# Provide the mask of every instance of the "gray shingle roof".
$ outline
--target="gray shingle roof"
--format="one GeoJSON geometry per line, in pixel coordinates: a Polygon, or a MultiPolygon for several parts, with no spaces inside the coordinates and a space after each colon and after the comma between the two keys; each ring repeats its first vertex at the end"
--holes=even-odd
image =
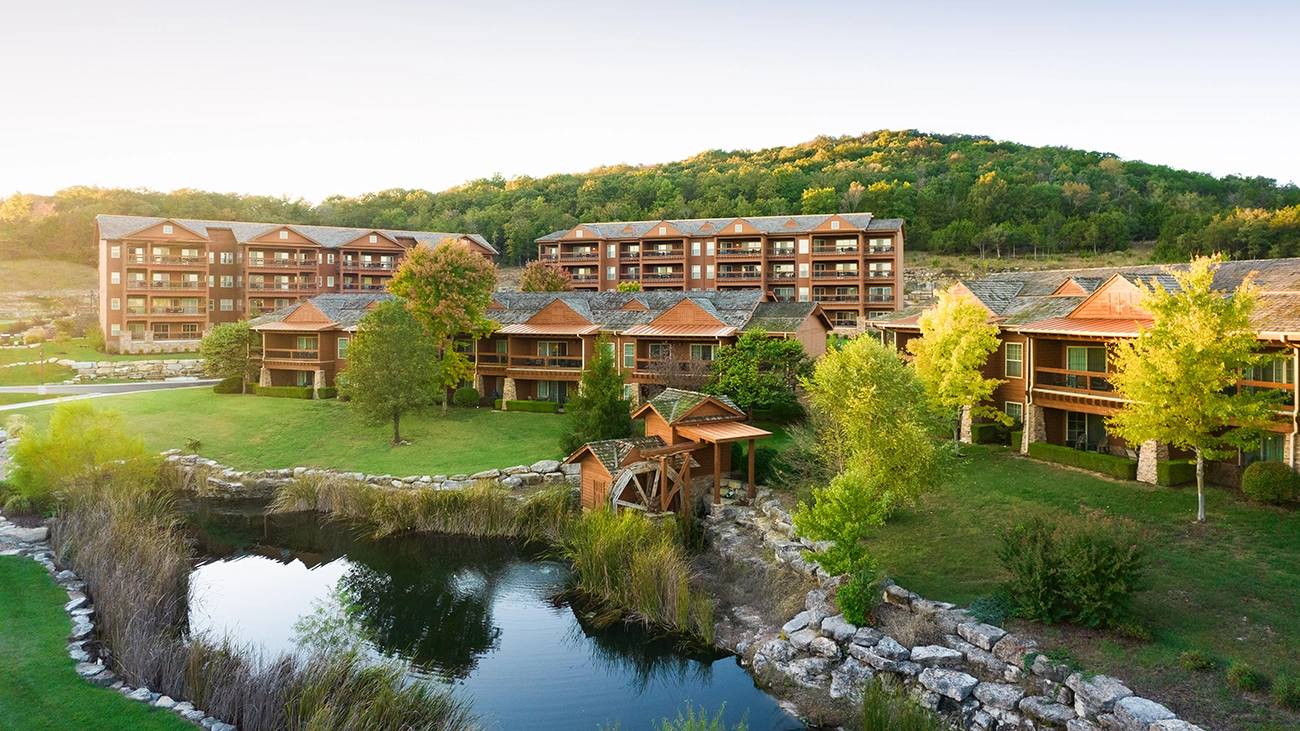
{"type": "MultiPolygon", "coordinates": [[[[353,329],[367,313],[370,303],[392,300],[394,296],[387,293],[361,294],[340,294],[336,293],[319,295],[308,300],[319,310],[337,324],[340,329],[353,329]]],[[[250,325],[254,326],[283,320],[300,307],[302,303],[295,303],[288,306],[251,320],[250,325]]]]}
{"type": "Polygon", "coordinates": [[[620,465],[633,448],[644,449],[653,449],[666,446],[662,438],[655,436],[647,437],[633,437],[592,442],[586,444],[605,467],[611,476],[617,474],[620,465]]]}
{"type": "Polygon", "coordinates": [[[977,280],[960,282],[978,299],[996,315],[1001,316],[1012,303],[1019,292],[1023,287],[1023,283],[1011,281],[977,280]]]}
{"type": "Polygon", "coordinates": [[[757,305],[752,316],[743,329],[748,330],[760,329],[770,333],[792,333],[810,317],[817,307],[816,303],[798,302],[762,302],[757,305]]]}
{"type": "Polygon", "coordinates": [[[683,300],[688,299],[729,327],[743,328],[749,322],[763,297],[763,291],[755,289],[692,292],[666,291],[622,292],[498,292],[493,297],[507,309],[489,311],[489,317],[504,325],[526,322],[542,309],[558,299],[606,331],[621,331],[636,325],[649,323],[683,300]],[[642,304],[648,309],[622,309],[632,301],[642,304]]]}
{"type": "MultiPolygon", "coordinates": [[[[832,214],[721,218],[677,219],[654,221],[583,223],[569,229],[559,230],[535,239],[536,243],[559,240],[579,226],[590,231],[599,239],[640,238],[661,223],[669,225],[689,236],[735,235],[727,226],[737,220],[745,222],[761,232],[772,235],[784,233],[808,233],[828,220],[832,214]]],[[[902,229],[904,219],[875,219],[868,213],[838,214],[847,222],[861,230],[890,231],[902,229]]]]}
{"type": "Polygon", "coordinates": [[[713,398],[723,403],[740,414],[745,412],[726,396],[712,396],[702,393],[671,388],[667,388],[648,402],[668,423],[673,423],[680,419],[691,410],[709,398],[713,398]]]}

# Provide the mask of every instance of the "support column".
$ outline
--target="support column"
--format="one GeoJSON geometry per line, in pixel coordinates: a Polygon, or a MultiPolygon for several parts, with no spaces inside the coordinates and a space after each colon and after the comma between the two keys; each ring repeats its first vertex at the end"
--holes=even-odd
{"type": "Polygon", "coordinates": [[[1158,473],[1157,462],[1169,460],[1169,448],[1167,444],[1159,443],[1153,440],[1149,440],[1141,445],[1139,453],[1137,476],[1137,481],[1152,484],[1158,484],[1158,473]]]}
{"type": "Polygon", "coordinates": [[[692,457],[692,453],[686,452],[684,456],[682,472],[683,492],[682,496],[683,516],[687,516],[691,514],[693,510],[691,490],[691,483],[690,468],[692,457]]]}
{"type": "Polygon", "coordinates": [[[721,482],[720,459],[720,444],[715,441],[713,458],[714,474],[713,504],[717,505],[721,503],[721,482]]]}
{"type": "Polygon", "coordinates": [[[325,372],[319,369],[314,372],[312,390],[313,388],[313,399],[319,399],[319,389],[326,387],[326,381],[325,372]]]}
{"type": "Polygon", "coordinates": [[[271,370],[264,366],[260,368],[258,387],[269,387],[272,385],[271,370]]]}
{"type": "Polygon", "coordinates": [[[484,383],[484,379],[482,375],[476,372],[473,374],[473,388],[479,393],[481,397],[485,395],[484,383]]]}
{"type": "Polygon", "coordinates": [[[1047,442],[1044,407],[1029,404],[1026,408],[1022,436],[1021,452],[1027,454],[1029,445],[1035,442],[1047,442]]]}
{"type": "Polygon", "coordinates": [[[1284,438],[1284,463],[1294,470],[1297,466],[1297,456],[1296,451],[1298,435],[1294,428],[1292,432],[1286,434],[1284,438]]]}
{"type": "Polygon", "coordinates": [[[971,411],[970,407],[963,407],[961,414],[960,425],[960,443],[972,444],[972,435],[971,430],[972,422],[971,411]]]}
{"type": "Polygon", "coordinates": [[[515,379],[510,377],[505,377],[503,383],[502,401],[507,401],[516,400],[517,396],[515,379]]]}
{"type": "Polygon", "coordinates": [[[753,500],[756,496],[755,473],[755,440],[751,438],[748,442],[748,484],[747,495],[748,499],[753,500]]]}

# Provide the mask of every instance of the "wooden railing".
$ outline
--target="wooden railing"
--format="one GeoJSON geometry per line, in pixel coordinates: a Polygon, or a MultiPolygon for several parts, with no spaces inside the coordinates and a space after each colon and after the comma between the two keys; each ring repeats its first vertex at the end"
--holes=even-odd
{"type": "Polygon", "coordinates": [[[251,268],[280,268],[278,269],[313,267],[317,266],[318,260],[314,259],[277,259],[249,258],[247,266],[251,268]]]}
{"type": "Polygon", "coordinates": [[[679,248],[675,249],[662,251],[660,250],[646,250],[642,252],[643,258],[681,258],[684,254],[684,249],[679,248]]]}
{"type": "Polygon", "coordinates": [[[661,281],[669,281],[682,280],[684,276],[684,272],[673,272],[667,273],[651,272],[642,274],[642,279],[661,281]]]}
{"type": "Polygon", "coordinates": [[[812,273],[814,278],[860,278],[860,270],[818,270],[814,269],[812,273]]]}
{"type": "Polygon", "coordinates": [[[149,285],[149,289],[160,290],[197,290],[206,288],[206,282],[201,280],[195,281],[180,281],[176,282],[166,281],[152,281],[149,285]]]}
{"type": "Polygon", "coordinates": [[[571,280],[577,282],[582,282],[595,281],[598,279],[598,275],[594,274],[571,274],[571,280]]]}
{"type": "Polygon", "coordinates": [[[872,294],[867,295],[867,302],[886,303],[892,303],[895,299],[894,295],[872,294]]]}
{"type": "Polygon", "coordinates": [[[319,350],[277,349],[266,349],[264,352],[264,359],[273,360],[286,360],[308,362],[314,362],[319,360],[319,350]]]}
{"type": "Polygon", "coordinates": [[[770,250],[768,254],[769,258],[790,258],[796,256],[796,250],[792,247],[790,248],[774,248],[770,250]]]}
{"type": "Polygon", "coordinates": [[[567,252],[560,255],[560,259],[564,261],[583,261],[594,260],[598,258],[598,252],[567,252]]]}
{"type": "Polygon", "coordinates": [[[1063,369],[1039,367],[1035,369],[1035,386],[1082,392],[1107,393],[1114,392],[1105,372],[1078,371],[1063,369]]]}
{"type": "Polygon", "coordinates": [[[867,276],[871,278],[893,278],[894,274],[894,270],[868,270],[867,276]]]}
{"type": "Polygon", "coordinates": [[[206,311],[198,306],[188,307],[159,307],[155,306],[150,308],[150,314],[154,316],[192,316],[201,314],[206,311]]]}
{"type": "Polygon", "coordinates": [[[206,257],[200,256],[167,256],[155,255],[150,257],[150,263],[154,265],[181,266],[201,266],[206,264],[206,257]]]}
{"type": "Polygon", "coordinates": [[[510,367],[529,368],[553,368],[576,369],[582,368],[582,361],[581,357],[561,356],[556,357],[528,356],[522,357],[512,356],[509,360],[510,367]]]}
{"type": "Polygon", "coordinates": [[[343,291],[383,291],[386,289],[386,285],[382,284],[362,284],[344,283],[342,286],[343,291]]]}
{"type": "Polygon", "coordinates": [[[742,256],[749,257],[762,257],[762,248],[753,248],[749,249],[743,248],[719,248],[716,253],[720,257],[738,257],[742,256]]]}
{"type": "Polygon", "coordinates": [[[890,246],[872,246],[868,248],[867,253],[870,254],[891,254],[894,252],[894,248],[891,244],[890,246]]]}
{"type": "Polygon", "coordinates": [[[398,267],[397,262],[361,262],[345,260],[342,263],[342,268],[346,270],[369,270],[392,271],[398,267]]]}
{"type": "Polygon", "coordinates": [[[817,294],[813,293],[813,302],[834,302],[857,303],[859,300],[859,294],[817,294]]]}
{"type": "Polygon", "coordinates": [[[762,279],[762,271],[727,271],[719,270],[717,273],[717,279],[762,279]]]}
{"type": "Polygon", "coordinates": [[[813,254],[856,254],[860,251],[858,246],[854,245],[849,246],[845,245],[840,245],[836,246],[813,246],[813,254]]]}
{"type": "MultiPolygon", "coordinates": [[[[165,340],[201,340],[202,334],[197,330],[193,332],[152,332],[152,338],[154,341],[165,340]]],[[[132,340],[138,339],[133,336],[132,340]]]]}
{"type": "Polygon", "coordinates": [[[255,291],[273,291],[296,292],[308,292],[317,290],[317,285],[304,283],[266,283],[248,282],[247,289],[255,291]]]}

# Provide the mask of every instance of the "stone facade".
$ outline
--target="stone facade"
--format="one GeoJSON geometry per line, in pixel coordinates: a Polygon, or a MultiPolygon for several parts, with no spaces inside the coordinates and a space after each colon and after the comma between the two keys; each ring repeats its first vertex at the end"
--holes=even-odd
{"type": "MultiPolygon", "coordinates": [[[[131,354],[157,354],[191,352],[198,352],[201,336],[192,340],[170,340],[154,341],[152,331],[145,331],[143,340],[136,340],[132,338],[130,333],[123,333],[115,339],[117,352],[131,354]]],[[[110,339],[109,346],[114,345],[114,340],[110,339]]]]}
{"type": "Polygon", "coordinates": [[[517,391],[515,378],[505,377],[503,380],[503,387],[502,398],[503,402],[515,400],[517,399],[517,391]]]}
{"type": "Polygon", "coordinates": [[[1025,410],[1025,416],[1022,434],[1021,452],[1027,454],[1029,444],[1036,442],[1047,442],[1047,436],[1044,410],[1042,406],[1028,405],[1025,410]]]}

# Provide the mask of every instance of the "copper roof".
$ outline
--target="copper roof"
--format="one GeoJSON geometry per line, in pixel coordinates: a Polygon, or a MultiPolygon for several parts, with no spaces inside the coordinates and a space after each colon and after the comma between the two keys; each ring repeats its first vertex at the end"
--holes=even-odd
{"type": "Polygon", "coordinates": [[[516,335],[569,336],[593,335],[599,331],[600,326],[596,324],[550,325],[533,325],[526,323],[518,323],[505,326],[498,330],[497,334],[516,335]]]}
{"type": "Polygon", "coordinates": [[[770,437],[773,433],[737,421],[694,424],[677,426],[675,430],[683,436],[699,442],[722,443],[770,437]]]}
{"type": "Polygon", "coordinates": [[[1102,337],[1129,336],[1137,336],[1140,327],[1151,328],[1151,320],[1139,320],[1131,318],[1118,319],[1058,317],[1007,328],[1016,332],[1028,333],[1065,334],[1102,337]]]}
{"type": "Polygon", "coordinates": [[[252,329],[258,331],[282,331],[297,332],[310,331],[314,332],[334,329],[338,324],[334,322],[291,322],[275,321],[253,325],[252,329]]]}
{"type": "Polygon", "coordinates": [[[736,333],[737,328],[733,326],[683,325],[662,325],[645,324],[633,326],[622,333],[628,336],[668,337],[691,337],[714,338],[728,337],[736,333]]]}

